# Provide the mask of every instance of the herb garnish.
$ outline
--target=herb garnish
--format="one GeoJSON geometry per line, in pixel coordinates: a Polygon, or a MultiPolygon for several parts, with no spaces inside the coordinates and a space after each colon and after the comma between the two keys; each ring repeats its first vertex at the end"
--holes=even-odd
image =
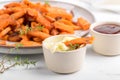
{"type": "Polygon", "coordinates": [[[44,26],[37,26],[36,28],[41,31],[43,30],[44,26]]]}
{"type": "Polygon", "coordinates": [[[24,35],[25,33],[25,31],[21,29],[20,29],[19,33],[20,31],[20,35],[24,35]]]}
{"type": "Polygon", "coordinates": [[[0,61],[0,73],[2,73],[9,69],[18,65],[21,66],[26,66],[28,68],[29,65],[34,65],[35,66],[36,65],[36,61],[32,61],[27,58],[23,59],[19,56],[15,56],[14,58],[11,58],[6,55],[5,56],[4,55],[0,61]]]}
{"type": "Polygon", "coordinates": [[[25,30],[21,29],[20,30],[20,34],[23,35],[27,34],[28,32],[32,30],[32,28],[27,25],[26,24],[26,29],[25,30]]]}
{"type": "Polygon", "coordinates": [[[16,43],[14,48],[12,48],[11,47],[10,52],[13,52],[15,50],[19,50],[19,47],[21,47],[25,46],[21,43],[16,43]]]}
{"type": "Polygon", "coordinates": [[[70,44],[68,47],[71,49],[69,50],[74,50],[79,48],[80,46],[80,44],[70,44]]]}
{"type": "Polygon", "coordinates": [[[15,48],[18,49],[19,47],[23,47],[23,44],[21,43],[16,43],[16,44],[15,48]]]}

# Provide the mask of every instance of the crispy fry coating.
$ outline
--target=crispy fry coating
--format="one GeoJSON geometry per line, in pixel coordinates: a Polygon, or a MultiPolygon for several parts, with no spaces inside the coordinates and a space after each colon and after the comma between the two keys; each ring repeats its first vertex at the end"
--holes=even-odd
{"type": "MultiPolygon", "coordinates": [[[[7,41],[17,42],[22,44],[25,46],[40,46],[42,45],[42,41],[47,38],[54,35],[65,34],[74,34],[74,31],[77,30],[88,30],[90,25],[90,24],[88,21],[81,17],[80,19],[79,17],[77,23],[76,21],[74,25],[73,18],[74,17],[72,13],[67,11],[68,10],[59,7],[53,6],[48,3],[49,4],[45,3],[44,4],[39,2],[37,3],[30,2],[29,0],[23,0],[19,2],[12,2],[3,6],[5,7],[2,9],[0,9],[0,40],[3,40],[3,42],[0,42],[0,45],[8,45],[4,42],[7,41]]],[[[15,46],[14,44],[13,46],[15,46]]]]}

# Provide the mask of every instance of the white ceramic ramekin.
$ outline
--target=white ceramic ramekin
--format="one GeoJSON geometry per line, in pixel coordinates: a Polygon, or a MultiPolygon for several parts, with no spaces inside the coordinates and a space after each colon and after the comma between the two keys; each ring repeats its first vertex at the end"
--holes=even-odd
{"type": "MultiPolygon", "coordinates": [[[[83,47],[75,50],[70,51],[60,52],[51,53],[51,51],[47,48],[46,44],[49,45],[49,43],[55,41],[57,42],[58,41],[54,39],[59,38],[61,37],[62,40],[62,37],[66,37],[67,36],[67,37],[72,35],[57,35],[58,36],[53,36],[48,38],[43,41],[43,51],[46,64],[48,68],[49,69],[55,72],[60,73],[72,73],[80,70],[83,64],[85,56],[86,50],[86,46],[83,47]]],[[[76,37],[74,36],[72,36],[72,37],[76,37]]]]}
{"type": "Polygon", "coordinates": [[[94,51],[100,54],[105,55],[111,56],[115,55],[119,55],[120,53],[120,34],[106,34],[95,31],[94,28],[98,26],[98,25],[109,24],[113,24],[120,25],[120,23],[118,22],[95,22],[97,23],[93,23],[90,28],[90,32],[93,37],[94,37],[93,46],[94,51]]]}

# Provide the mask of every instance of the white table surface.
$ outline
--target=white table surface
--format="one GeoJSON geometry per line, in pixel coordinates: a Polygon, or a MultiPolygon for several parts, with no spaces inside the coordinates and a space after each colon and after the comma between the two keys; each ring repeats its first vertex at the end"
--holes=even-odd
{"type": "MultiPolygon", "coordinates": [[[[83,68],[79,71],[75,73],[71,74],[64,75],[62,74],[58,74],[51,71],[47,69],[45,64],[44,61],[43,55],[24,55],[30,57],[35,60],[39,61],[36,66],[37,67],[32,67],[29,69],[18,67],[13,68],[9,70],[2,74],[0,74],[0,80],[120,80],[120,56],[109,57],[100,55],[96,53],[93,51],[91,46],[89,46],[88,45],[87,50],[85,61],[83,68]]],[[[120,14],[117,14],[105,12],[92,11],[93,14],[95,15],[96,21],[120,21],[120,14]]],[[[69,1],[75,4],[79,4],[76,2],[71,0],[67,0],[65,1],[69,1]]],[[[3,55],[1,54],[0,54],[1,57],[3,55]]],[[[11,56],[13,56],[12,54],[11,56]]]]}

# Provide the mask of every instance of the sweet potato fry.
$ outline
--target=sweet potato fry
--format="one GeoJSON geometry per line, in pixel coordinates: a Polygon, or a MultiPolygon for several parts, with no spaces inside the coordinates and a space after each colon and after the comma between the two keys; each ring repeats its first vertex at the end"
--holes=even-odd
{"type": "Polygon", "coordinates": [[[66,14],[66,10],[62,8],[53,6],[49,6],[47,9],[48,12],[63,12],[64,13],[65,12],[66,14]]]}
{"type": "Polygon", "coordinates": [[[61,19],[58,21],[68,25],[75,25],[70,21],[65,19],[61,19]]]}
{"type": "Polygon", "coordinates": [[[47,16],[50,16],[55,19],[55,18],[59,17],[64,18],[68,20],[72,20],[72,15],[60,12],[61,13],[54,12],[51,12],[47,13],[47,16]]]}
{"type": "Polygon", "coordinates": [[[49,34],[49,30],[47,28],[43,28],[42,31],[43,32],[49,34]]]}
{"type": "Polygon", "coordinates": [[[38,26],[40,25],[36,22],[31,22],[31,27],[34,28],[37,26],[38,26]]]}
{"type": "Polygon", "coordinates": [[[4,7],[6,8],[17,7],[21,6],[21,4],[17,2],[11,2],[13,3],[6,4],[4,7]]]}
{"type": "Polygon", "coordinates": [[[42,3],[36,3],[36,10],[37,10],[42,13],[47,13],[48,12],[47,8],[51,6],[47,6],[40,4],[42,3]]]}
{"type": "Polygon", "coordinates": [[[37,42],[31,41],[24,41],[26,40],[19,42],[24,46],[41,46],[42,44],[37,42]]]}
{"type": "MultiPolygon", "coordinates": [[[[52,5],[45,3],[46,4],[39,3],[41,2],[34,3],[29,0],[23,0],[19,2],[12,2],[8,4],[5,5],[4,8],[0,9],[0,39],[3,40],[7,40],[9,41],[21,43],[21,41],[24,45],[25,46],[30,46],[41,45],[42,41],[48,37],[55,35],[64,34],[74,34],[74,31],[77,30],[88,30],[90,25],[90,23],[86,20],[83,18],[78,18],[77,22],[73,23],[75,22],[72,21],[75,14],[73,16],[73,12],[69,12],[65,9],[59,7],[51,6],[52,5]]],[[[12,46],[16,46],[14,45],[9,45],[12,46]]],[[[7,45],[6,43],[5,45],[7,45]]]]}
{"type": "Polygon", "coordinates": [[[23,39],[20,41],[29,41],[29,39],[27,35],[21,35],[20,37],[23,39]]]}
{"type": "Polygon", "coordinates": [[[55,19],[49,16],[45,15],[45,17],[48,21],[53,22],[55,21],[55,19]]]}
{"type": "Polygon", "coordinates": [[[74,30],[80,30],[82,28],[79,26],[75,25],[70,21],[65,19],[62,19],[58,21],[61,22],[67,25],[71,25],[69,26],[73,27],[74,30]]]}
{"type": "Polygon", "coordinates": [[[23,10],[18,12],[17,12],[11,15],[12,18],[15,19],[15,20],[20,18],[24,15],[25,15],[26,12],[23,10]]]}
{"type": "Polygon", "coordinates": [[[69,33],[74,33],[74,31],[73,27],[70,26],[63,23],[57,22],[54,23],[55,28],[61,30],[61,31],[65,31],[69,33]]]}
{"type": "Polygon", "coordinates": [[[22,11],[23,10],[22,7],[11,7],[4,10],[4,12],[8,14],[11,14],[15,12],[22,11]]]}
{"type": "Polygon", "coordinates": [[[91,44],[93,41],[93,37],[87,37],[83,38],[78,38],[65,42],[63,43],[68,46],[72,44],[91,44]]]}
{"type": "Polygon", "coordinates": [[[10,20],[8,19],[2,19],[4,20],[0,20],[0,32],[2,29],[3,31],[5,27],[6,28],[10,23],[10,20]]]}
{"type": "Polygon", "coordinates": [[[60,17],[64,18],[71,21],[73,17],[72,14],[66,12],[66,10],[61,8],[55,7],[51,7],[47,9],[49,10],[48,11],[47,16],[49,16],[53,18],[60,17]]]}
{"type": "Polygon", "coordinates": [[[84,30],[88,30],[90,26],[90,23],[86,20],[84,18],[80,17],[79,19],[78,17],[77,25],[81,27],[83,31],[84,30]]]}
{"type": "Polygon", "coordinates": [[[21,37],[20,37],[16,35],[14,36],[9,36],[7,40],[11,41],[12,42],[17,42],[21,41],[21,37]]]}
{"type": "Polygon", "coordinates": [[[8,36],[7,34],[0,39],[7,41],[9,36],[9,35],[8,36]]]}
{"type": "Polygon", "coordinates": [[[42,26],[39,24],[35,22],[32,22],[31,25],[31,27],[35,30],[41,31],[45,33],[49,34],[49,30],[43,26],[42,26]]]}
{"type": "Polygon", "coordinates": [[[36,4],[33,3],[28,0],[22,0],[22,2],[20,2],[28,7],[32,8],[36,8],[37,7],[36,4]]]}
{"type": "Polygon", "coordinates": [[[58,35],[60,32],[56,29],[52,29],[51,31],[51,35],[58,35]]]}
{"type": "Polygon", "coordinates": [[[33,18],[37,18],[38,16],[38,11],[34,9],[29,8],[25,9],[27,10],[28,15],[32,16],[33,18]]]}
{"type": "Polygon", "coordinates": [[[33,41],[38,42],[42,42],[42,39],[38,38],[34,37],[36,38],[33,38],[33,41]]]}
{"type": "Polygon", "coordinates": [[[44,26],[46,28],[50,30],[51,30],[52,27],[50,22],[46,19],[40,14],[39,14],[37,18],[37,22],[44,26]]]}
{"type": "Polygon", "coordinates": [[[69,32],[61,31],[63,32],[58,33],[62,35],[65,34],[73,34],[71,33],[67,33],[69,32]]]}
{"type": "Polygon", "coordinates": [[[6,19],[10,18],[10,15],[8,14],[3,14],[1,15],[0,16],[0,20],[6,19]]]}
{"type": "Polygon", "coordinates": [[[24,21],[24,18],[19,18],[16,22],[18,23],[16,24],[22,25],[24,21]]]}
{"type": "Polygon", "coordinates": [[[0,38],[4,36],[10,31],[12,30],[10,29],[12,28],[8,27],[6,28],[1,32],[0,33],[0,38]]]}
{"type": "Polygon", "coordinates": [[[6,41],[2,40],[0,41],[0,45],[6,45],[6,41]]]}
{"type": "Polygon", "coordinates": [[[0,15],[5,14],[4,9],[0,9],[0,15]]]}
{"type": "Polygon", "coordinates": [[[28,32],[28,35],[35,37],[37,37],[43,40],[48,37],[50,37],[50,35],[46,33],[38,31],[33,32],[35,31],[32,31],[28,32]]]}
{"type": "Polygon", "coordinates": [[[7,14],[4,14],[0,16],[0,31],[4,29],[5,28],[10,25],[14,26],[17,25],[17,21],[16,21],[13,19],[7,14]]]}

